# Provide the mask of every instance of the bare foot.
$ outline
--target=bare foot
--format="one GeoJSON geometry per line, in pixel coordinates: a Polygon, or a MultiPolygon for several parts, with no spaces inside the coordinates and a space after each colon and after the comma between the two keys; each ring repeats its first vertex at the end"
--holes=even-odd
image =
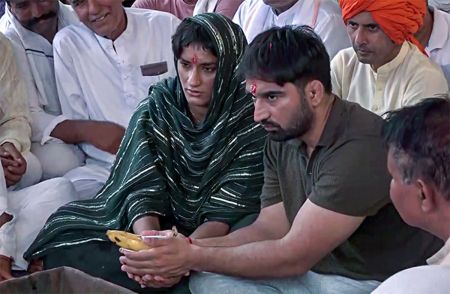
{"type": "Polygon", "coordinates": [[[36,260],[32,260],[29,265],[28,270],[29,273],[35,273],[33,272],[43,271],[43,260],[41,259],[34,259],[36,260]]]}
{"type": "Polygon", "coordinates": [[[6,223],[12,220],[13,218],[9,213],[8,215],[5,211],[1,216],[0,214],[0,228],[6,223]]]}

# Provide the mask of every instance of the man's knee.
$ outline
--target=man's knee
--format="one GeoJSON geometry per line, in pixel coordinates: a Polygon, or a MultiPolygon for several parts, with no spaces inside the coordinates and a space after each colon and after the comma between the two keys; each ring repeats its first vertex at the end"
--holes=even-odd
{"type": "Polygon", "coordinates": [[[83,152],[76,146],[68,144],[60,143],[48,143],[44,145],[40,145],[39,143],[33,143],[31,149],[36,156],[39,160],[42,166],[43,174],[43,180],[57,177],[61,177],[69,171],[83,164],[85,158],[83,152]]]}
{"type": "Polygon", "coordinates": [[[15,190],[19,190],[28,187],[37,183],[41,180],[42,176],[42,168],[40,163],[36,156],[32,153],[30,152],[26,152],[22,154],[27,164],[26,170],[21,179],[17,184],[14,189],[15,190]]]}

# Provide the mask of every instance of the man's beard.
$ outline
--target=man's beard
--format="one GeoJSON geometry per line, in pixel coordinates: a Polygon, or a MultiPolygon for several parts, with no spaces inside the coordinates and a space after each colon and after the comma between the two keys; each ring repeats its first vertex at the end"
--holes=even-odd
{"type": "Polygon", "coordinates": [[[313,118],[313,113],[307,103],[306,99],[302,98],[300,112],[289,122],[289,126],[285,129],[282,129],[280,125],[270,121],[263,121],[262,124],[271,126],[276,128],[278,130],[267,132],[270,139],[281,142],[300,137],[310,130],[312,124],[313,118]]]}

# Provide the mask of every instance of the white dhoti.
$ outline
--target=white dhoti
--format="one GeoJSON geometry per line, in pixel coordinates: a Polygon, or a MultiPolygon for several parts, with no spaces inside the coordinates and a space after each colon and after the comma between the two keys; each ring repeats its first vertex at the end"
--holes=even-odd
{"type": "Polygon", "coordinates": [[[58,142],[56,141],[50,141],[42,145],[39,143],[32,143],[31,150],[34,155],[38,158],[42,167],[42,179],[45,180],[57,177],[61,177],[71,170],[84,164],[85,156],[83,152],[76,146],[71,144],[66,144],[62,142],[58,142]]]}
{"type": "Polygon", "coordinates": [[[13,269],[20,270],[26,270],[28,266],[28,262],[23,259],[23,255],[26,250],[32,243],[49,216],[61,206],[71,201],[78,200],[77,194],[71,183],[67,179],[61,178],[52,179],[18,191],[7,191],[5,183],[2,169],[0,172],[0,197],[7,197],[8,201],[8,207],[7,211],[13,216],[13,220],[3,225],[0,229],[0,255],[4,255],[13,258],[13,269]]]}
{"type": "Polygon", "coordinates": [[[79,198],[83,200],[88,199],[92,199],[100,190],[106,182],[110,174],[111,165],[96,160],[88,159],[86,165],[74,169],[67,173],[64,177],[72,182],[78,194],[79,198]]]}

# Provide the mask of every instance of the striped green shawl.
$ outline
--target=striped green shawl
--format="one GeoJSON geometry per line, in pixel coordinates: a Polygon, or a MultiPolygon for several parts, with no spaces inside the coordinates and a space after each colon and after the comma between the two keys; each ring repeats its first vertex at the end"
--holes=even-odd
{"type": "Polygon", "coordinates": [[[154,214],[169,218],[182,230],[191,232],[205,221],[218,221],[232,224],[247,214],[259,212],[259,196],[263,181],[262,151],[265,139],[265,131],[253,121],[253,107],[251,97],[246,92],[242,78],[237,76],[236,70],[246,45],[245,38],[240,28],[224,17],[214,14],[201,14],[190,19],[206,27],[215,44],[218,55],[218,65],[211,105],[203,123],[195,126],[189,118],[186,100],[178,78],[166,80],[150,88],[149,97],[142,102],[133,116],[120,147],[108,181],[96,197],[91,200],[73,202],[61,208],[51,216],[32,245],[25,254],[25,258],[44,255],[53,248],[78,244],[94,240],[106,240],[104,232],[108,229],[131,230],[133,222],[145,215],[154,214]]]}

